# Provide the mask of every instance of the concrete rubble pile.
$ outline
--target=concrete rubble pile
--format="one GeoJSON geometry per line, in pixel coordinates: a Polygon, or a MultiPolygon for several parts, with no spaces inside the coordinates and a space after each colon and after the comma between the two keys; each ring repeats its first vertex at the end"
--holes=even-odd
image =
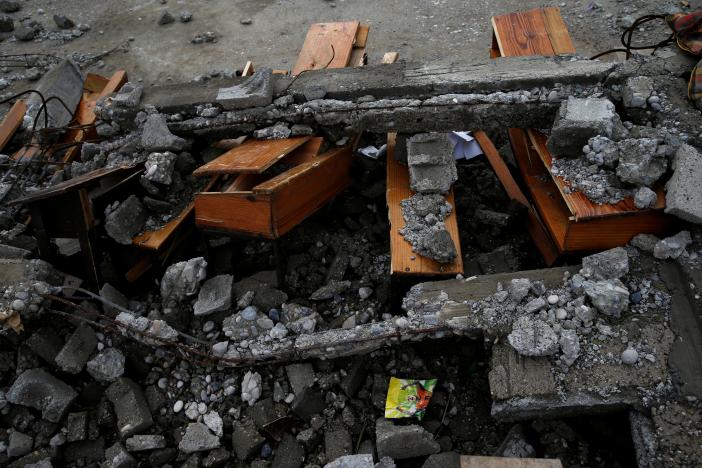
{"type": "MultiPolygon", "coordinates": [[[[702,205],[702,161],[694,135],[659,120],[674,115],[668,94],[647,76],[633,77],[612,65],[573,59],[574,72],[560,81],[531,76],[527,90],[510,81],[438,79],[429,89],[419,76],[406,75],[407,94],[374,96],[350,70],[337,82],[312,83],[307,73],[296,82],[280,81],[267,67],[179,107],[156,106],[160,91],[131,82],[96,104],[98,142],[83,143],[78,160],[37,173],[30,190],[49,187],[107,167],[138,166],[139,193],[122,194],[101,210],[97,236],[106,248],[98,258],[104,281],[96,295],[77,286],[75,253],[61,256],[55,267],[37,257],[37,240],[27,225],[28,210],[11,204],[0,208],[0,467],[98,466],[106,468],[145,466],[244,466],[284,468],[327,467],[460,466],[460,454],[560,458],[565,466],[616,466],[621,454],[600,440],[621,432],[621,413],[633,431],[636,456],[648,450],[638,442],[650,439],[651,459],[663,466],[699,464],[700,400],[695,382],[685,385],[674,366],[684,354],[679,312],[686,297],[699,306],[702,205]],[[191,176],[194,169],[225,152],[211,141],[244,136],[268,140],[322,134],[325,147],[341,146],[366,125],[378,134],[362,134],[360,148],[383,148],[387,129],[399,132],[396,155],[407,168],[412,196],[400,202],[405,225],[400,232],[417,254],[443,264],[457,260],[458,249],[445,225],[449,215],[457,218],[466,273],[453,279],[413,285],[406,294],[391,290],[387,215],[385,161],[358,152],[354,157],[354,183],[325,212],[312,216],[282,239],[285,262],[275,262],[280,244],[200,232],[168,251],[154,254],[147,280],[131,286],[117,269],[138,235],[159,228],[179,214],[208,181],[191,176]],[[666,211],[681,221],[666,237],[639,234],[627,245],[584,256],[581,265],[544,269],[525,228],[525,207],[515,207],[484,158],[456,163],[447,133],[460,121],[496,127],[522,119],[523,126],[552,123],[548,147],[556,156],[552,170],[597,203],[613,203],[631,195],[638,209],[655,207],[660,187],[666,187],[666,211]],[[386,419],[384,410],[390,377],[438,379],[424,418],[386,419]],[[504,123],[485,117],[498,108],[506,114],[504,123]],[[437,118],[429,122],[414,118],[419,109],[437,118]]],[[[189,12],[176,16],[164,10],[156,22],[164,27],[193,19],[189,12]]],[[[66,35],[76,27],[70,19],[58,14],[54,21],[66,35]]],[[[43,29],[26,21],[22,26],[41,39],[43,29]]],[[[558,60],[547,67],[567,69],[570,62],[558,60]]],[[[57,251],[70,242],[52,238],[57,251]]]]}

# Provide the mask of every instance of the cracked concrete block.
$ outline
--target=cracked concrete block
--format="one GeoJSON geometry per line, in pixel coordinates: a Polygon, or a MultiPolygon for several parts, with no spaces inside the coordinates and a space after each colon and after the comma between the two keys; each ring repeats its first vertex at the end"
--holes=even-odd
{"type": "Polygon", "coordinates": [[[622,88],[622,98],[624,106],[628,108],[638,108],[645,109],[647,105],[647,101],[654,90],[653,81],[650,77],[644,76],[636,76],[627,79],[622,88]]]}
{"type": "Polygon", "coordinates": [[[673,166],[674,172],[667,184],[666,203],[665,212],[676,216],[684,220],[698,224],[702,224],[702,184],[702,156],[694,147],[687,145],[682,145],[676,154],[673,166]]]}
{"type": "Polygon", "coordinates": [[[563,101],[554,122],[551,134],[547,142],[548,149],[554,156],[573,157],[580,157],[583,147],[588,144],[588,140],[598,135],[617,140],[621,138],[626,132],[612,102],[603,98],[577,98],[570,96],[567,101],[563,101]]]}
{"type": "Polygon", "coordinates": [[[242,109],[253,107],[267,106],[273,102],[272,69],[263,67],[257,70],[249,79],[238,85],[228,88],[219,88],[216,101],[222,104],[225,110],[242,109]]]}
{"type": "Polygon", "coordinates": [[[420,426],[412,424],[400,426],[395,424],[390,420],[381,417],[376,420],[376,442],[378,458],[388,457],[397,460],[429,455],[440,452],[440,448],[439,443],[433,440],[433,435],[420,426]]]}
{"type": "Polygon", "coordinates": [[[7,400],[11,403],[30,407],[41,411],[43,418],[51,422],[57,422],[61,420],[67,409],[78,395],[70,386],[40,368],[26,370],[16,379],[6,396],[7,400]]]}
{"type": "Polygon", "coordinates": [[[427,133],[414,135],[407,140],[407,161],[409,168],[410,186],[413,191],[423,193],[447,193],[457,178],[457,171],[453,154],[453,146],[446,133],[427,133]]]}
{"type": "Polygon", "coordinates": [[[214,277],[204,282],[198,294],[198,298],[193,307],[194,315],[199,316],[208,315],[231,308],[232,298],[232,294],[233,276],[227,274],[214,277]]]}
{"type": "Polygon", "coordinates": [[[619,163],[616,170],[617,176],[621,181],[641,187],[644,186],[649,186],[656,182],[667,171],[667,160],[664,155],[660,154],[657,140],[650,138],[641,138],[637,139],[626,139],[618,143],[619,153],[619,163]]]}
{"type": "Polygon", "coordinates": [[[126,438],[145,430],[153,425],[153,419],[146,400],[140,386],[133,381],[125,377],[122,377],[108,387],[105,393],[108,399],[112,402],[117,418],[118,429],[122,438],[126,438]]]}
{"type": "Polygon", "coordinates": [[[142,148],[148,152],[168,152],[179,153],[185,149],[186,143],[184,139],[172,134],[168,128],[165,115],[160,114],[150,114],[147,118],[144,124],[140,143],[142,148]]]}
{"type": "Polygon", "coordinates": [[[57,366],[65,372],[72,374],[76,374],[80,373],[87,362],[90,356],[97,347],[97,338],[92,328],[87,325],[80,325],[67,341],[62,349],[56,357],[55,361],[57,366]]]}
{"type": "Polygon", "coordinates": [[[218,448],[220,445],[220,439],[207,428],[207,426],[201,423],[190,423],[186,428],[185,432],[178,446],[180,451],[187,454],[192,453],[212,450],[218,448]]]}

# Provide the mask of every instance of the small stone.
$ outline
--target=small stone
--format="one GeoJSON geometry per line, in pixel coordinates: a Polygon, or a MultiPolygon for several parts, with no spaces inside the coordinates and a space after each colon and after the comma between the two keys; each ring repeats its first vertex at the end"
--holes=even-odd
{"type": "Polygon", "coordinates": [[[648,209],[653,208],[656,204],[658,198],[656,192],[647,187],[640,187],[636,192],[634,198],[634,203],[637,209],[648,209]]]}
{"type": "Polygon", "coordinates": [[[191,12],[187,11],[183,11],[182,13],[181,11],[179,18],[180,22],[185,23],[192,21],[193,15],[191,12]]]}
{"type": "Polygon", "coordinates": [[[240,19],[240,23],[243,25],[249,25],[253,22],[251,18],[248,17],[240,19]]]}
{"type": "Polygon", "coordinates": [[[241,386],[241,398],[249,404],[249,406],[253,406],[256,401],[260,398],[262,389],[261,384],[262,379],[260,374],[248,371],[243,378],[241,386]]]}
{"type": "Polygon", "coordinates": [[[551,327],[544,321],[526,316],[522,316],[513,323],[512,331],[508,336],[508,340],[510,344],[519,354],[527,356],[545,356],[554,354],[558,349],[558,337],[551,327]]]}
{"type": "Polygon", "coordinates": [[[87,363],[86,367],[88,372],[92,377],[101,382],[106,383],[113,382],[124,374],[125,357],[117,348],[105,348],[100,353],[87,363]]]}
{"type": "Polygon", "coordinates": [[[623,363],[629,365],[633,365],[637,363],[639,358],[638,352],[632,348],[628,348],[623,351],[621,355],[621,359],[623,363]]]}
{"type": "Polygon", "coordinates": [[[70,19],[67,17],[63,15],[55,15],[57,14],[53,15],[53,19],[56,25],[61,29],[67,30],[68,29],[72,29],[75,27],[75,23],[70,19]]]}
{"type": "Polygon", "coordinates": [[[549,295],[547,299],[549,305],[555,305],[557,304],[559,300],[559,296],[558,295],[552,294],[553,295],[549,295]]]}
{"type": "Polygon", "coordinates": [[[165,25],[170,24],[175,22],[175,18],[166,10],[165,10],[163,11],[162,11],[158,18],[157,23],[157,24],[162,26],[165,25]]]}
{"type": "Polygon", "coordinates": [[[686,247],[692,243],[691,234],[687,231],[682,231],[677,234],[659,241],[654,247],[653,252],[654,257],[661,259],[677,259],[685,251],[686,247]]]}
{"type": "Polygon", "coordinates": [[[184,406],[184,402],[181,400],[177,400],[174,404],[173,408],[173,412],[175,413],[179,413],[183,408],[184,406]]]}

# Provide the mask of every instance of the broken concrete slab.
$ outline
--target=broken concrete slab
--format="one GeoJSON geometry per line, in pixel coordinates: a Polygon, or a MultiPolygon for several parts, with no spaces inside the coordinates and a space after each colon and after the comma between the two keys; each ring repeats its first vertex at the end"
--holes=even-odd
{"type": "Polygon", "coordinates": [[[547,142],[548,149],[553,155],[573,158],[581,156],[583,147],[588,144],[588,140],[598,135],[613,139],[619,139],[626,131],[623,126],[613,103],[607,99],[601,98],[576,98],[571,96],[562,103],[553,125],[552,131],[547,142]]]}
{"type": "Polygon", "coordinates": [[[216,98],[216,102],[220,103],[225,110],[242,109],[253,107],[264,106],[271,104],[273,99],[272,72],[270,68],[263,67],[259,69],[249,78],[244,83],[227,88],[219,88],[216,98]]]}
{"type": "Polygon", "coordinates": [[[519,355],[512,347],[502,344],[493,347],[491,361],[491,369],[489,373],[490,392],[494,400],[503,400],[519,396],[549,395],[555,391],[555,382],[551,372],[551,367],[547,357],[527,357],[519,355]]]}
{"type": "Polygon", "coordinates": [[[112,402],[117,418],[117,423],[120,435],[123,439],[143,431],[147,429],[153,425],[153,419],[144,395],[140,386],[130,379],[122,377],[108,387],[105,393],[108,399],[112,402]]]}
{"type": "Polygon", "coordinates": [[[46,113],[42,109],[42,101],[38,94],[31,94],[27,101],[27,115],[32,122],[36,122],[36,129],[42,129],[46,127],[45,117],[48,117],[48,127],[63,127],[69,124],[81,98],[82,98],[84,77],[79,67],[72,60],[65,60],[55,66],[41,78],[36,88],[42,95],[45,100],[57,97],[46,104],[46,113]],[[58,100],[59,99],[65,103],[66,107],[58,100]]]}
{"type": "Polygon", "coordinates": [[[124,202],[120,203],[114,208],[108,207],[105,214],[105,230],[112,239],[121,244],[126,245],[131,245],[134,236],[140,232],[146,222],[148,215],[142,203],[135,195],[130,195],[124,202]]]}
{"type": "Polygon", "coordinates": [[[198,298],[193,307],[194,315],[199,316],[208,315],[231,308],[232,298],[233,275],[225,274],[211,278],[204,282],[199,292],[198,298]]]}
{"type": "Polygon", "coordinates": [[[664,154],[660,154],[658,142],[655,138],[640,138],[636,139],[630,138],[618,142],[619,154],[619,162],[616,171],[617,177],[623,182],[634,185],[638,187],[646,186],[650,186],[660,179],[667,169],[668,161],[664,154]]]}
{"type": "Polygon", "coordinates": [[[447,193],[458,177],[453,151],[453,146],[446,133],[425,133],[412,136],[407,141],[407,160],[409,169],[410,187],[415,192],[427,194],[432,193],[447,193]]]}
{"type": "Polygon", "coordinates": [[[314,385],[315,379],[315,374],[313,366],[308,363],[297,363],[295,364],[291,364],[285,367],[289,382],[293,392],[296,396],[301,395],[304,390],[314,385]]]}
{"type": "Polygon", "coordinates": [[[43,419],[53,422],[59,422],[70,405],[78,395],[70,386],[40,368],[26,370],[17,378],[7,393],[6,398],[11,403],[30,407],[41,411],[43,419]]]}
{"type": "Polygon", "coordinates": [[[631,77],[626,80],[622,89],[622,100],[625,107],[630,108],[638,108],[645,109],[647,106],[647,101],[653,92],[654,88],[653,80],[649,77],[645,76],[639,76],[635,77],[631,77]]]}
{"type": "Polygon", "coordinates": [[[390,420],[382,417],[376,420],[376,445],[379,458],[389,457],[394,460],[398,460],[434,454],[440,452],[440,445],[433,439],[433,435],[418,425],[396,425],[390,420]]]}
{"type": "Polygon", "coordinates": [[[87,362],[90,356],[97,347],[97,339],[94,331],[89,325],[81,325],[73,333],[55,359],[56,365],[65,372],[72,374],[76,374],[80,373],[87,362]]]}
{"type": "Polygon", "coordinates": [[[170,152],[177,153],[185,150],[186,142],[184,139],[172,134],[168,128],[165,115],[160,114],[150,114],[147,118],[144,124],[141,137],[140,144],[145,151],[150,153],[159,152],[170,152]]]}
{"type": "Polygon", "coordinates": [[[220,439],[207,428],[207,426],[201,423],[190,423],[186,428],[185,432],[178,446],[180,451],[187,454],[192,453],[211,450],[220,447],[220,439]]]}
{"type": "Polygon", "coordinates": [[[687,145],[682,145],[677,152],[673,164],[673,174],[666,186],[666,205],[665,212],[690,222],[702,224],[702,187],[699,182],[702,178],[702,156],[694,147],[687,145]]]}
{"type": "Polygon", "coordinates": [[[206,278],[207,264],[203,257],[197,257],[189,260],[176,263],[168,267],[161,281],[161,295],[164,306],[174,305],[188,297],[197,293],[201,282],[206,278]]]}
{"type": "Polygon", "coordinates": [[[520,354],[526,356],[545,356],[555,354],[558,350],[559,345],[558,341],[558,337],[552,328],[544,321],[536,319],[529,315],[525,315],[517,319],[513,324],[512,332],[508,336],[508,340],[511,346],[520,354]]]}

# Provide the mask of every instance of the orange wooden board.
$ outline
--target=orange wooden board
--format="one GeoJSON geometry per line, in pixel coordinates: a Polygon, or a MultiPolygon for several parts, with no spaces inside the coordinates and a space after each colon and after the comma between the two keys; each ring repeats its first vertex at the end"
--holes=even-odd
{"type": "MultiPolygon", "coordinates": [[[[552,157],[546,146],[547,137],[542,133],[534,129],[526,131],[530,141],[543,164],[558,188],[565,202],[576,221],[585,220],[598,217],[617,216],[644,211],[635,207],[633,198],[629,197],[615,204],[607,204],[599,205],[591,202],[583,192],[575,191],[567,193],[570,184],[562,178],[551,173],[552,161],[552,157]]],[[[665,207],[665,194],[662,188],[658,187],[656,190],[658,197],[654,210],[663,210],[665,207]]]]}
{"type": "Polygon", "coordinates": [[[542,55],[554,55],[554,49],[547,31],[543,14],[541,9],[519,12],[492,17],[492,23],[500,52],[503,57],[542,55]]]}
{"type": "Polygon", "coordinates": [[[346,22],[317,23],[310,26],[296,63],[291,74],[296,75],[304,71],[326,68],[345,68],[349,62],[359,26],[359,21],[346,22]]]}
{"type": "Polygon", "coordinates": [[[399,232],[405,225],[400,202],[405,199],[410,198],[413,194],[409,186],[409,172],[407,168],[396,161],[394,157],[395,134],[389,134],[387,144],[387,201],[389,213],[390,227],[391,275],[454,275],[463,273],[463,261],[461,252],[453,190],[450,191],[446,198],[453,208],[452,213],[444,220],[447,229],[456,247],[458,255],[452,263],[442,264],[422,256],[412,251],[412,246],[399,232]]]}
{"type": "Polygon", "coordinates": [[[21,100],[17,100],[6,114],[0,126],[0,151],[2,151],[7,144],[11,140],[15,133],[22,123],[27,109],[25,102],[21,100]]]}
{"type": "Polygon", "coordinates": [[[292,151],[307,142],[311,137],[307,136],[278,140],[249,140],[240,145],[228,151],[212,161],[200,167],[192,173],[196,176],[241,173],[259,173],[263,172],[292,151]]]}
{"type": "Polygon", "coordinates": [[[574,54],[575,50],[564,21],[557,7],[549,7],[492,17],[493,33],[493,45],[491,49],[491,57],[546,55],[574,54]]]}

